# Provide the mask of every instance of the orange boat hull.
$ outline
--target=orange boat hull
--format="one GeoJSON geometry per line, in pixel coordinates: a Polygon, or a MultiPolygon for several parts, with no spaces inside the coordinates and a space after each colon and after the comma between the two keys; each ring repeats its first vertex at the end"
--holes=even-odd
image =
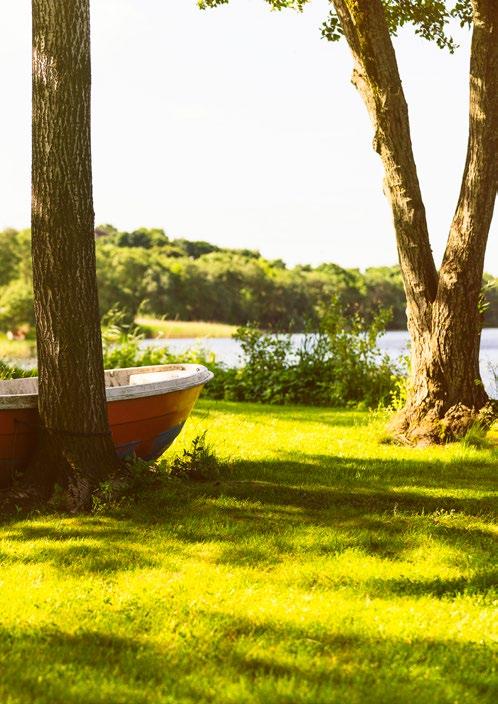
{"type": "Polygon", "coordinates": [[[180,432],[194,405],[200,393],[202,387],[194,387],[187,389],[151,397],[108,402],[108,416],[113,439],[118,455],[123,457],[134,455],[145,460],[155,460],[169,447],[180,432]]]}
{"type": "Polygon", "coordinates": [[[5,409],[0,411],[0,486],[9,483],[13,471],[21,469],[28,463],[36,440],[38,419],[37,409],[27,408],[25,409],[5,409]]]}
{"type": "MultiPolygon", "coordinates": [[[[107,405],[110,428],[118,456],[122,458],[136,456],[147,461],[154,461],[169,447],[181,431],[202,389],[201,385],[193,387],[146,397],[108,401],[107,405]]],[[[27,464],[34,449],[36,441],[38,421],[38,412],[36,408],[0,409],[0,485],[5,485],[10,482],[13,472],[23,469],[27,464]]]]}

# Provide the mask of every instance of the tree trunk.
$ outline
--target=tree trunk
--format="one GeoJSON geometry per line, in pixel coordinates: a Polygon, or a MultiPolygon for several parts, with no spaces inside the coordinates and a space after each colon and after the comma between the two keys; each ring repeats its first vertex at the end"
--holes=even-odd
{"type": "Polygon", "coordinates": [[[362,96],[371,117],[375,131],[374,146],[382,159],[385,171],[385,190],[391,204],[407,301],[408,326],[412,344],[411,350],[412,366],[407,404],[391,425],[395,434],[410,442],[440,441],[461,436],[477,418],[483,418],[488,399],[479,373],[479,351],[482,316],[479,308],[485,250],[496,194],[498,154],[498,4],[493,0],[475,0],[470,83],[470,129],[467,159],[458,206],[452,225],[443,264],[438,276],[434,263],[411,143],[408,112],[383,6],[382,0],[333,0],[355,62],[353,81],[362,96]]]}
{"type": "Polygon", "coordinates": [[[437,317],[439,310],[435,304],[433,331],[423,336],[412,336],[411,361],[412,369],[406,406],[393,420],[390,427],[397,438],[410,443],[423,444],[430,442],[441,442],[462,437],[474,422],[478,421],[484,424],[491,419],[489,400],[480,376],[479,363],[481,320],[479,315],[470,315],[468,301],[463,301],[460,306],[455,302],[447,312],[444,323],[439,323],[437,317]]]}
{"type": "Polygon", "coordinates": [[[39,374],[39,404],[40,430],[39,445],[28,473],[28,479],[50,493],[55,483],[66,486],[73,510],[88,506],[91,493],[102,479],[117,469],[118,463],[109,430],[106,405],[97,292],[92,184],[90,128],[90,41],[89,0],[32,0],[33,41],[32,224],[32,259],[39,374]]]}

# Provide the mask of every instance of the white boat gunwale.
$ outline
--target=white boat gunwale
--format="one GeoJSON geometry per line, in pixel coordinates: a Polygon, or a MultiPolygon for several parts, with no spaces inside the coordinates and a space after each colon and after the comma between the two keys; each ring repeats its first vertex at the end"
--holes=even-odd
{"type": "MultiPolygon", "coordinates": [[[[213,374],[205,366],[194,364],[173,364],[105,370],[107,402],[112,402],[156,396],[183,390],[203,385],[213,378],[213,374]],[[119,383],[123,377],[129,381],[131,376],[138,377],[143,374],[157,375],[162,373],[169,374],[169,378],[141,383],[135,378],[132,383],[119,383]]],[[[15,387],[28,386],[31,390],[37,383],[37,377],[29,377],[22,379],[0,380],[0,410],[11,410],[37,408],[38,393],[31,391],[24,393],[1,393],[10,386],[15,387]]]]}

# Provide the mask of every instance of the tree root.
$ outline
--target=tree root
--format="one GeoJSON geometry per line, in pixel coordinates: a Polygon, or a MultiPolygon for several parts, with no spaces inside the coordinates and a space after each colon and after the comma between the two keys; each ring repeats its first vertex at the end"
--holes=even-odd
{"type": "Polygon", "coordinates": [[[93,498],[104,480],[113,480],[126,477],[128,473],[126,464],[117,458],[108,438],[68,437],[56,443],[49,433],[40,434],[36,450],[28,466],[22,475],[16,478],[12,485],[0,494],[0,512],[5,514],[30,511],[35,508],[47,507],[74,514],[92,510],[93,498]]]}
{"type": "Polygon", "coordinates": [[[471,428],[477,425],[484,430],[487,430],[498,416],[498,403],[490,401],[480,409],[470,408],[460,403],[445,409],[442,402],[437,402],[429,407],[415,407],[409,405],[396,414],[389,424],[388,431],[396,443],[414,446],[427,446],[433,444],[443,444],[462,439],[471,428]]]}

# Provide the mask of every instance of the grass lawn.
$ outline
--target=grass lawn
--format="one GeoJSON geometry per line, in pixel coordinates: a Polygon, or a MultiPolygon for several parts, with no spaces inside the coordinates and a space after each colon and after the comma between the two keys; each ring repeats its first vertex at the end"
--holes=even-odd
{"type": "Polygon", "coordinates": [[[150,317],[138,317],[135,321],[144,331],[149,337],[172,338],[231,338],[238,327],[221,323],[197,321],[182,321],[157,319],[150,317]]]}
{"type": "Polygon", "coordinates": [[[205,428],[218,454],[232,459],[232,474],[212,483],[165,480],[117,509],[89,517],[43,515],[4,522],[0,529],[0,703],[5,704],[245,703],[328,704],[485,704],[498,701],[495,649],[497,629],[496,594],[498,553],[493,515],[497,505],[493,489],[498,463],[498,450],[462,447],[411,450],[379,444],[384,418],[357,412],[202,401],[173,453],[205,428]]]}

